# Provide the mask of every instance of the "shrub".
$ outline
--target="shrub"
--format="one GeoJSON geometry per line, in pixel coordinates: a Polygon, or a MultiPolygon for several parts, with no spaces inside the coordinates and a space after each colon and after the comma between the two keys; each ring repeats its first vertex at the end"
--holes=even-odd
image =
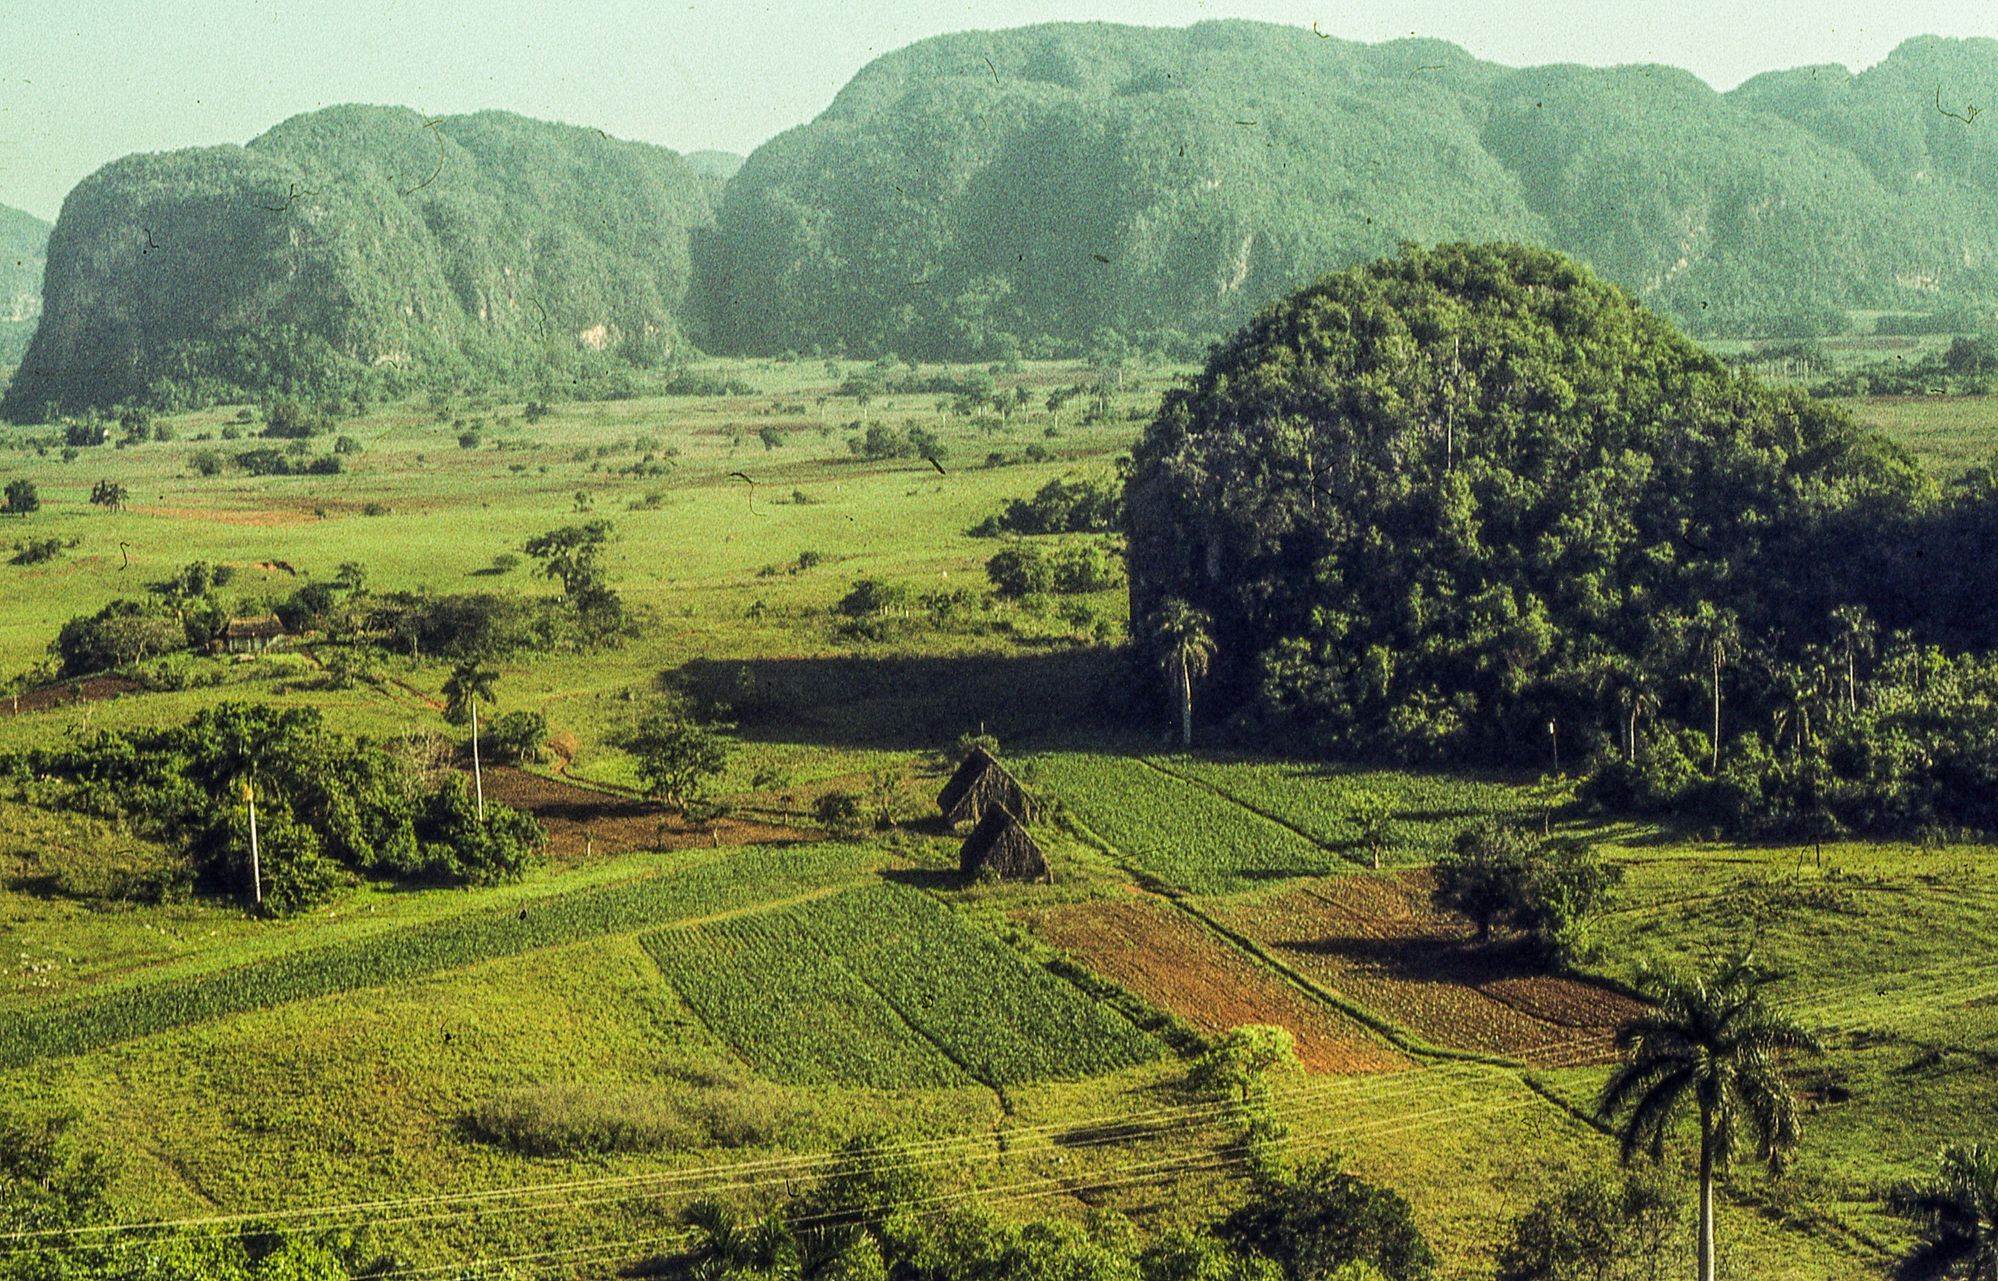
{"type": "Polygon", "coordinates": [[[533,763],[541,758],[549,731],[545,716],[537,711],[518,710],[500,714],[492,720],[486,738],[496,759],[515,764],[533,763]]]}
{"type": "Polygon", "coordinates": [[[452,774],[426,800],[414,826],[422,861],[414,870],[421,878],[433,881],[484,884],[516,879],[547,839],[544,829],[531,817],[494,802],[487,802],[485,819],[481,823],[469,783],[462,775],[452,774]]]}

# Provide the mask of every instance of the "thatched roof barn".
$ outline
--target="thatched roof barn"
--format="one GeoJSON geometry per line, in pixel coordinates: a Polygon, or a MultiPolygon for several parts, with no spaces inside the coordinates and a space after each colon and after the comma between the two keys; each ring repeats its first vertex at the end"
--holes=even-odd
{"type": "Polygon", "coordinates": [[[968,879],[989,872],[1006,879],[1033,880],[1052,883],[1053,877],[1042,850],[1022,822],[1003,806],[994,805],[988,808],[961,848],[960,859],[961,871],[968,879]]]}
{"type": "Polygon", "coordinates": [[[228,620],[220,638],[220,647],[223,652],[234,654],[261,652],[287,634],[283,624],[274,614],[249,617],[233,617],[228,620]]]}
{"type": "Polygon", "coordinates": [[[978,821],[995,806],[1003,807],[1025,822],[1036,821],[1040,807],[1023,787],[998,760],[981,746],[973,749],[939,794],[938,804],[941,811],[952,824],[978,821]]]}

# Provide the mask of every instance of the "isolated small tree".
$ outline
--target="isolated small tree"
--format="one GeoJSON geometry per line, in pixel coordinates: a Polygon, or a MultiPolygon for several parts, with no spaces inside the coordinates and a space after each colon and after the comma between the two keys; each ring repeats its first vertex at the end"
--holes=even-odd
{"type": "Polygon", "coordinates": [[[124,509],[128,496],[128,490],[123,484],[107,479],[100,479],[94,486],[89,500],[91,504],[108,508],[114,512],[124,509]]]}
{"type": "Polygon", "coordinates": [[[1362,792],[1353,797],[1349,809],[1349,817],[1355,827],[1359,844],[1369,852],[1372,868],[1380,870],[1384,852],[1394,843],[1396,832],[1391,801],[1376,792],[1362,792]]]}
{"type": "Polygon", "coordinates": [[[530,556],[542,562],[541,569],[543,576],[560,581],[566,596],[574,598],[604,584],[601,557],[612,530],[608,522],[599,520],[580,525],[564,526],[528,540],[523,549],[530,556]]]}
{"type": "Polygon", "coordinates": [[[1433,900],[1438,907],[1468,915],[1477,926],[1480,943],[1489,940],[1493,926],[1502,922],[1525,935],[1544,964],[1571,964],[1585,951],[1587,919],[1607,904],[1622,881],[1622,868],[1604,861],[1592,842],[1568,838],[1536,838],[1518,826],[1487,818],[1460,833],[1454,850],[1436,862],[1433,900]]]}
{"type": "Polygon", "coordinates": [[[1437,906],[1467,916],[1476,926],[1480,943],[1489,939],[1494,925],[1519,910],[1520,894],[1533,839],[1517,826],[1487,818],[1460,832],[1453,851],[1437,861],[1433,897],[1437,906]]]}
{"type": "Polygon", "coordinates": [[[1186,1084],[1194,1093],[1228,1102],[1233,1119],[1242,1126],[1242,1139],[1255,1165],[1262,1166],[1274,1159],[1274,1146],[1287,1132],[1274,1109],[1271,1075],[1302,1070],[1291,1031],[1278,1025],[1249,1025],[1237,1027],[1214,1039],[1189,1070],[1186,1084]]]}
{"type": "Polygon", "coordinates": [[[23,477],[8,482],[4,488],[4,501],[0,501],[0,511],[10,515],[25,516],[37,510],[41,506],[35,483],[23,477]]]}
{"type": "Polygon", "coordinates": [[[647,795],[661,804],[684,813],[703,798],[726,769],[730,753],[729,741],[713,728],[680,716],[660,715],[648,719],[626,737],[625,747],[636,759],[637,771],[647,795]]]}

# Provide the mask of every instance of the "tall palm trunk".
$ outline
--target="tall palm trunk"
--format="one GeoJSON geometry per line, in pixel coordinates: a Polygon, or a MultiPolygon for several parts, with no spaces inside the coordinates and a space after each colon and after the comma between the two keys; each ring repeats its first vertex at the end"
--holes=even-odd
{"type": "Polygon", "coordinates": [[[470,703],[471,719],[471,741],[474,769],[477,814],[479,821],[483,822],[485,818],[478,735],[477,701],[475,697],[470,703]]]}
{"type": "Polygon", "coordinates": [[[1722,664],[1717,651],[1713,661],[1713,700],[1712,723],[1712,772],[1717,773],[1720,750],[1721,703],[1721,676],[1722,664]]]}
{"type": "Polygon", "coordinates": [[[1698,1264],[1700,1281],[1716,1281],[1714,1233],[1714,1141],[1710,1108],[1702,1106],[1701,1117],[1700,1192],[1698,1264]]]}
{"type": "Polygon", "coordinates": [[[261,884],[260,855],[254,786],[253,782],[246,787],[248,810],[249,839],[254,902],[260,906],[263,900],[261,884]]]}
{"type": "Polygon", "coordinates": [[[1182,746],[1191,747],[1192,718],[1190,673],[1186,656],[1182,651],[1179,661],[1179,690],[1181,697],[1180,717],[1182,746]]]}

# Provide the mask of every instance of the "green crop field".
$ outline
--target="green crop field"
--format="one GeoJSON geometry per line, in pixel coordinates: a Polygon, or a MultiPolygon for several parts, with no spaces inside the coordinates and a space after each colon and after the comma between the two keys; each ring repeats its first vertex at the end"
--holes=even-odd
{"type": "Polygon", "coordinates": [[[1458,831],[1481,817],[1523,818],[1535,809],[1527,788],[1518,784],[1451,774],[1353,768],[1285,761],[1173,757],[1157,759],[1158,768],[1192,779],[1261,814],[1270,816],[1357,861],[1370,861],[1352,813],[1357,799],[1368,794],[1388,804],[1392,835],[1382,857],[1383,867],[1427,863],[1450,848],[1458,831]]]}
{"type": "Polygon", "coordinates": [[[1334,852],[1216,792],[1138,758],[1074,753],[1037,757],[1037,773],[1051,793],[1073,808],[1089,828],[1129,857],[1135,867],[1167,885],[1204,893],[1234,891],[1273,879],[1311,875],[1337,870],[1345,861],[1334,852]]]}
{"type": "Polygon", "coordinates": [[[1990,463],[1998,451],[1998,398],[1987,396],[1900,396],[1871,398],[1844,402],[1857,421],[1880,431],[1907,448],[1940,476],[1955,476],[1973,466],[1990,463]]]}
{"type": "Polygon", "coordinates": [[[827,1080],[889,1088],[960,1082],[967,1076],[994,1086],[1107,1072],[1157,1057],[1162,1047],[1061,980],[1030,964],[980,930],[967,927],[919,891],[886,884],[802,903],[778,913],[647,935],[647,946],[691,1006],[745,1056],[780,1080],[827,1080]]]}
{"type": "MultiPolygon", "coordinates": [[[[1489,1278],[1496,1241],[1556,1172],[1609,1168],[1614,1145],[1586,1115],[1603,1070],[1453,1034],[1470,980],[1436,961],[1462,941],[1364,920],[1360,903],[1426,903],[1425,867],[1478,815],[1540,816],[1530,780],[1161,749],[1170,706],[1126,699],[1125,593],[995,598],[984,565],[1003,544],[968,530],[1054,479],[1109,479],[1174,370],[1140,371],[1096,421],[1041,407],[1047,391],[1092,377],[1082,365],[1032,364],[996,377],[1033,393],[1015,414],[961,417],[929,395],[840,396],[851,361],[717,363],[754,392],[564,405],[530,425],[517,405],[467,400],[379,407],[335,427],[361,446],[338,476],[204,476],[199,455],[254,444],[235,406],[163,419],[173,439],[76,452],[32,428],[0,436],[0,469],[35,480],[44,506],[0,539],[58,539],[52,560],[0,567],[0,676],[36,669],[61,626],[197,561],[231,566],[230,612],[260,613],[357,562],[371,590],[557,596],[521,549],[537,533],[589,519],[609,521],[608,576],[639,622],[616,646],[527,651],[498,662],[497,711],[539,711],[563,749],[533,767],[543,778],[610,789],[569,796],[571,841],[511,884],[450,890],[358,880],[296,917],[264,918],[216,886],[154,902],[93,891],[172,856],[131,825],[55,809],[41,780],[0,782],[0,1085],[13,1109],[74,1112],[83,1137],[118,1154],[112,1199],[121,1220],[295,1210],[309,1227],[362,1223],[413,1267],[673,1234],[683,1205],[705,1191],[769,1205],[783,1183],[738,1172],[754,1161],[802,1170],[861,1133],[935,1144],[928,1167],[1012,1214],[1115,1207],[1150,1229],[1207,1219],[1241,1193],[1226,1127],[1186,1111],[1185,1059],[1151,1028],[1185,1029],[1201,1010],[1151,1009],[1030,933],[1036,911],[1149,897],[1193,925],[1175,947],[1210,946],[1407,1055],[1409,1071],[1287,1078],[1276,1091],[1296,1151],[1330,1153],[1409,1196],[1450,1277],[1489,1278]],[[1055,885],[964,885],[932,803],[960,737],[984,732],[1058,815],[1038,828],[1055,885]],[[734,750],[717,784],[721,833],[657,840],[621,732],[669,689],[714,709],[734,750]],[[943,473],[918,458],[861,459],[848,444],[865,422],[937,431],[943,473]],[[1387,800],[1395,830],[1382,873],[1371,872],[1351,816],[1361,795],[1387,800]],[[836,606],[862,578],[909,588],[908,602],[857,628],[836,606]],[[856,799],[859,819],[828,825],[815,807],[832,792],[856,799]],[[87,502],[100,478],[130,488],[123,511],[87,502]],[[974,605],[933,615],[920,598],[963,588],[974,605]],[[376,1199],[396,1206],[371,1215],[327,1209],[376,1199]]],[[[1878,1194],[1993,1109],[1998,971],[1978,960],[1998,919],[1998,887],[1980,847],[1838,844],[1823,851],[1710,844],[1667,830],[1565,814],[1565,829],[1601,839],[1628,879],[1594,936],[1589,971],[1620,985],[1648,959],[1691,961],[1747,940],[1775,967],[1784,1004],[1827,1035],[1803,1068],[1810,1109],[1794,1175],[1735,1179],[1723,1209],[1733,1274],[1773,1278],[1886,1277],[1909,1235],[1878,1194]]],[[[17,713],[0,694],[0,752],[179,722],[228,698],[317,707],[338,730],[390,739],[464,738],[441,714],[447,660],[386,651],[363,681],[332,680],[333,642],[307,635],[255,660],[189,655],[139,662],[113,698],[37,679],[17,713]]],[[[1860,407],[1943,472],[1975,457],[1983,400],[1860,407]]],[[[1502,977],[1477,999],[1557,1021],[1572,994],[1502,977]]]]}

